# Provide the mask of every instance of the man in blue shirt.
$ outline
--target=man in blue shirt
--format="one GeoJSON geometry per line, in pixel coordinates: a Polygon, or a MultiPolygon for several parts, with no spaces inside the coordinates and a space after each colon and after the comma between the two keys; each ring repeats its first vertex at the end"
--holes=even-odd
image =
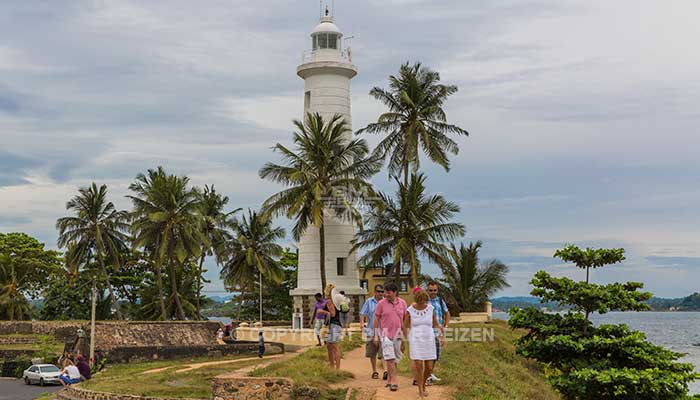
{"type": "MultiPolygon", "coordinates": [[[[372,379],[378,379],[377,364],[377,358],[381,359],[380,345],[374,343],[372,339],[374,335],[373,328],[374,324],[375,312],[377,304],[383,297],[384,293],[384,289],[382,285],[379,284],[374,286],[374,292],[373,296],[366,300],[360,312],[360,320],[361,328],[365,336],[366,343],[365,352],[365,356],[370,359],[372,370],[372,379]]],[[[387,371],[385,369],[384,372],[383,378],[385,381],[388,377],[387,371]]]]}
{"type": "MultiPolygon", "coordinates": [[[[443,299],[438,296],[438,284],[434,281],[429,281],[427,291],[429,295],[429,300],[435,311],[437,322],[443,329],[447,328],[450,318],[449,310],[443,299]]],[[[438,361],[441,351],[438,335],[436,335],[436,352],[437,358],[434,363],[438,361]]],[[[428,383],[431,385],[433,381],[437,381],[441,380],[432,373],[428,379],[428,383]]]]}

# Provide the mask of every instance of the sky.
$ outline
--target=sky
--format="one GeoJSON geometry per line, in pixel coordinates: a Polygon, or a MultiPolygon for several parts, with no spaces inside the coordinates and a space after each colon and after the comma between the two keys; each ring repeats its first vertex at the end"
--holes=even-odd
{"type": "MultiPolygon", "coordinates": [[[[553,251],[567,244],[626,248],[627,261],[592,273],[594,282],[640,281],[657,296],[678,297],[700,290],[700,53],[698,49],[700,3],[694,0],[666,2],[640,0],[586,1],[337,0],[334,9],[337,26],[349,37],[359,74],[352,81],[353,124],[356,130],[375,120],[385,109],[367,94],[373,86],[387,86],[387,79],[405,61],[419,61],[440,73],[443,82],[460,87],[445,105],[449,121],[471,132],[468,138],[458,138],[460,150],[449,173],[423,162],[430,189],[461,205],[457,219],[467,227],[464,242],[483,240],[482,260],[497,258],[510,266],[509,287],[496,296],[528,295],[531,276],[539,270],[582,279],[586,273],[552,258],[553,251]]],[[[231,199],[231,207],[256,208],[280,186],[260,180],[257,172],[264,162],[276,159],[270,148],[277,142],[289,144],[293,130],[291,120],[303,114],[303,81],[294,74],[302,52],[310,47],[309,33],[319,20],[318,0],[220,1],[93,0],[49,1],[4,0],[0,5],[0,232],[24,231],[56,248],[55,219],[66,214],[65,204],[80,188],[94,182],[108,184],[111,200],[120,208],[129,209],[128,186],[137,174],[160,165],[175,173],[188,175],[194,185],[212,184],[231,199]]],[[[215,265],[209,264],[207,294],[220,294],[223,289],[215,265]]],[[[372,182],[383,191],[395,190],[383,170],[372,182]]],[[[289,221],[281,219],[277,223],[289,229],[289,221]]],[[[436,273],[435,266],[426,265],[427,272],[436,273]]]]}

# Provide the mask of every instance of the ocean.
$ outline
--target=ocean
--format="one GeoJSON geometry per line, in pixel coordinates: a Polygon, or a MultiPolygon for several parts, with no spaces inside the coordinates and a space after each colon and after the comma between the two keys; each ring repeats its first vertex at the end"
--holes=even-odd
{"type": "MultiPolygon", "coordinates": [[[[654,343],[665,347],[673,351],[685,354],[679,361],[693,364],[698,372],[700,372],[700,312],[611,312],[603,315],[596,314],[591,316],[591,320],[596,324],[627,324],[631,329],[641,331],[647,335],[647,339],[654,343]]],[[[690,385],[690,394],[700,394],[700,381],[696,381],[690,385]]],[[[508,320],[508,313],[493,313],[494,318],[508,320]]]]}

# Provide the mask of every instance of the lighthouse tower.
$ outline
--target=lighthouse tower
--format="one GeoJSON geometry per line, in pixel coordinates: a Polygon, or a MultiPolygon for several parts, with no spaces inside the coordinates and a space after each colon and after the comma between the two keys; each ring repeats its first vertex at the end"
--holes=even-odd
{"type": "MultiPolygon", "coordinates": [[[[334,115],[341,115],[351,128],[351,119],[350,81],[357,73],[357,68],[353,65],[350,48],[343,49],[343,34],[334,22],[327,8],[318,25],[311,32],[311,52],[305,51],[302,56],[302,64],[297,67],[297,75],[304,80],[304,118],[308,112],[318,113],[328,122],[334,115]]],[[[350,253],[355,230],[354,223],[329,215],[324,219],[325,237],[325,261],[327,282],[334,284],[351,299],[351,321],[358,321],[360,307],[367,291],[360,285],[355,253],[350,253]]],[[[324,291],[321,286],[319,230],[311,225],[307,230],[299,242],[299,263],[297,287],[291,291],[294,301],[294,327],[308,327],[315,300],[313,294],[324,291]]],[[[347,132],[350,141],[351,132],[347,132]]]]}

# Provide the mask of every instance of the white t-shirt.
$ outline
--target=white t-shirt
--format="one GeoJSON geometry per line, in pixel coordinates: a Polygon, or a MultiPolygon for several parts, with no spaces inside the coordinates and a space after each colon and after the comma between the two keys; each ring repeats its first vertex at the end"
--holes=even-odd
{"type": "Polygon", "coordinates": [[[67,372],[69,378],[72,379],[80,379],[80,373],[78,369],[75,365],[71,365],[66,367],[66,374],[67,372]]]}

